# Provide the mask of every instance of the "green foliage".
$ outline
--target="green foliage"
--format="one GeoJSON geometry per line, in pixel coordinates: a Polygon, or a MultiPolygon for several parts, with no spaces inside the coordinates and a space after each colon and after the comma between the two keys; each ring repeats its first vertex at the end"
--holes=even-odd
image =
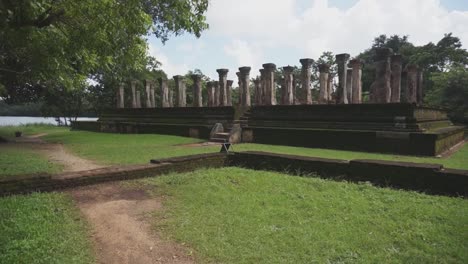
{"type": "Polygon", "coordinates": [[[208,6],[208,0],[184,0],[180,1],[162,0],[111,0],[105,1],[83,0],[38,0],[30,1],[0,1],[0,38],[3,42],[0,46],[0,83],[3,88],[1,96],[10,102],[36,101],[46,89],[59,89],[68,90],[82,87],[87,78],[104,74],[111,76],[118,84],[133,73],[145,70],[147,66],[155,66],[155,60],[147,56],[147,43],[145,37],[151,31],[164,42],[172,34],[179,35],[185,32],[192,33],[198,36],[207,26],[204,15],[208,6]]]}
{"type": "Polygon", "coordinates": [[[430,105],[437,106],[441,106],[450,109],[450,115],[453,120],[460,122],[468,123],[468,69],[463,67],[454,67],[446,72],[437,72],[432,75],[433,87],[426,95],[426,100],[430,105]]]}
{"type": "Polygon", "coordinates": [[[0,101],[0,116],[41,116],[41,112],[42,102],[30,103],[21,104],[15,105],[9,105],[4,102],[0,101]]]}
{"type": "Polygon", "coordinates": [[[0,199],[0,263],[5,264],[17,263],[46,264],[56,263],[85,264],[94,262],[92,247],[88,239],[87,227],[67,195],[56,193],[36,193],[31,195],[5,197],[0,199]]]}
{"type": "Polygon", "coordinates": [[[375,187],[367,184],[356,184],[311,178],[293,177],[285,174],[250,170],[238,168],[196,170],[190,173],[174,174],[143,180],[145,184],[154,186],[153,192],[169,196],[165,204],[166,211],[156,216],[157,229],[194,249],[200,262],[229,263],[463,263],[468,259],[468,245],[466,241],[466,223],[468,219],[468,202],[461,198],[442,197],[375,187]]]}

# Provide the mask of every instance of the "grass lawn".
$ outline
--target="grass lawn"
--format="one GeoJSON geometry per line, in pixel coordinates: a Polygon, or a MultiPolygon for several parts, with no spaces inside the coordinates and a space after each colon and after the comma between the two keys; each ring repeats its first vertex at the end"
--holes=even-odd
{"type": "Polygon", "coordinates": [[[66,194],[52,193],[35,193],[35,194],[24,196],[13,196],[4,198],[0,198],[0,263],[4,264],[19,263],[42,263],[46,264],[53,263],[94,263],[94,256],[92,251],[92,247],[88,240],[87,228],[85,224],[81,219],[79,213],[72,203],[71,199],[66,194]]]}
{"type": "Polygon", "coordinates": [[[155,216],[158,229],[168,236],[193,248],[199,261],[204,262],[247,263],[468,263],[468,201],[463,199],[428,195],[412,192],[373,187],[369,185],[329,181],[323,179],[294,177],[279,173],[256,171],[238,168],[218,169],[206,169],[183,174],[173,174],[138,181],[142,184],[150,185],[157,195],[167,195],[164,212],[155,216]]]}
{"type": "Polygon", "coordinates": [[[9,145],[0,146],[0,179],[3,178],[15,175],[38,173],[44,172],[49,173],[53,173],[61,171],[62,167],[61,165],[50,162],[39,154],[33,151],[27,149],[21,148],[16,148],[9,145]]]}
{"type": "MultiPolygon", "coordinates": [[[[112,164],[129,164],[146,163],[153,158],[163,158],[220,151],[218,147],[189,147],[176,145],[195,143],[203,140],[175,136],[147,134],[122,134],[100,133],[81,131],[70,131],[66,128],[43,125],[30,125],[18,127],[0,127],[0,135],[13,135],[14,131],[21,130],[28,134],[49,133],[42,138],[51,142],[59,142],[64,144],[69,150],[82,157],[94,160],[101,163],[112,164]]],[[[349,151],[309,148],[255,144],[240,144],[232,147],[236,151],[247,151],[251,150],[317,157],[349,160],[354,159],[369,159],[403,161],[425,163],[436,163],[441,164],[448,168],[468,169],[468,144],[451,156],[446,158],[421,157],[349,151]]]]}

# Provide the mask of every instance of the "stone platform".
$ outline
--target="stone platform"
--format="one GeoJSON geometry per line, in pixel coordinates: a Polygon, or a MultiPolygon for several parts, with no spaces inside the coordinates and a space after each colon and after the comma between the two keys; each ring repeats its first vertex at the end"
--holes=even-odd
{"type": "Polygon", "coordinates": [[[439,109],[422,107],[412,104],[396,103],[392,104],[349,104],[331,105],[257,106],[253,107],[241,117],[247,122],[243,129],[243,141],[267,144],[338,149],[373,152],[378,152],[430,156],[438,155],[464,140],[464,127],[451,125],[444,110],[439,109]]]}
{"type": "Polygon", "coordinates": [[[97,122],[73,122],[72,127],[76,129],[104,132],[127,133],[150,133],[175,135],[209,139],[211,130],[216,123],[222,123],[225,128],[231,127],[233,123],[239,124],[242,129],[242,142],[336,149],[429,156],[439,155],[464,140],[464,127],[453,125],[448,119],[444,110],[434,108],[420,107],[415,104],[393,103],[384,104],[350,104],[328,105],[294,105],[254,106],[249,108],[221,107],[191,107],[116,109],[104,113],[97,122]]]}
{"type": "Polygon", "coordinates": [[[211,128],[217,123],[222,123],[225,127],[232,123],[235,115],[235,108],[231,107],[175,107],[173,108],[136,108],[114,109],[106,112],[96,121],[78,121],[72,123],[72,129],[85,130],[99,132],[124,133],[133,133],[164,134],[200,138],[209,139],[211,128]]]}

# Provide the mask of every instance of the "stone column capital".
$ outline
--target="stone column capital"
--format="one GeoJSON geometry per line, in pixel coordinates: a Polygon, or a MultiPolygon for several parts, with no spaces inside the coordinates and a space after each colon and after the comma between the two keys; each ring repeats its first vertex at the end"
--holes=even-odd
{"type": "Polygon", "coordinates": [[[216,70],[220,76],[227,75],[229,70],[227,69],[221,68],[223,69],[218,69],[216,70]]]}
{"type": "Polygon", "coordinates": [[[201,81],[202,76],[199,74],[193,74],[190,76],[191,78],[194,82],[199,81],[201,81]]]}
{"type": "Polygon", "coordinates": [[[272,71],[276,70],[276,65],[273,63],[266,63],[262,65],[265,71],[272,71]]]}
{"type": "Polygon", "coordinates": [[[408,64],[406,67],[405,71],[408,72],[417,72],[419,68],[416,64],[408,64]]]}
{"type": "Polygon", "coordinates": [[[259,85],[261,83],[261,79],[257,77],[257,79],[256,77],[253,81],[255,85],[259,85]]]}
{"type": "Polygon", "coordinates": [[[320,73],[329,73],[330,67],[330,65],[328,64],[322,63],[324,64],[319,64],[318,67],[320,73]]]}
{"type": "Polygon", "coordinates": [[[349,60],[350,56],[350,55],[346,53],[341,53],[343,54],[337,54],[335,57],[335,58],[337,62],[341,62],[349,60]]]}
{"type": "Polygon", "coordinates": [[[363,61],[363,60],[355,58],[355,59],[350,60],[349,65],[353,68],[355,67],[362,68],[364,64],[363,61]]]}
{"type": "Polygon", "coordinates": [[[287,65],[289,66],[284,66],[283,69],[284,72],[288,74],[292,73],[294,71],[294,67],[292,66],[291,66],[287,65]]]}
{"type": "Polygon", "coordinates": [[[132,86],[136,86],[136,85],[138,81],[136,80],[132,80],[131,83],[132,86]]]}
{"type": "Polygon", "coordinates": [[[302,67],[309,68],[311,67],[314,62],[314,60],[310,58],[304,58],[299,60],[302,66],[302,67]]]}
{"type": "Polygon", "coordinates": [[[227,84],[229,87],[232,86],[232,85],[234,81],[232,80],[227,80],[227,84]]]}
{"type": "Polygon", "coordinates": [[[184,80],[184,76],[180,75],[177,75],[173,76],[173,79],[176,81],[183,81],[184,80]]]}
{"type": "Polygon", "coordinates": [[[219,85],[219,81],[214,81],[213,84],[214,86],[218,86],[219,85]]]}
{"type": "Polygon", "coordinates": [[[384,48],[376,48],[375,51],[375,59],[376,61],[381,60],[383,60],[389,57],[393,54],[393,50],[391,48],[387,48],[383,47],[384,48]]]}
{"type": "Polygon", "coordinates": [[[402,55],[400,54],[395,54],[391,56],[392,64],[393,62],[400,63],[402,62],[402,55]]]}
{"type": "Polygon", "coordinates": [[[259,71],[262,77],[264,75],[265,71],[265,69],[259,69],[259,71]]]}
{"type": "Polygon", "coordinates": [[[250,73],[251,67],[245,66],[244,67],[240,67],[239,70],[239,71],[242,75],[246,75],[250,73]]]}

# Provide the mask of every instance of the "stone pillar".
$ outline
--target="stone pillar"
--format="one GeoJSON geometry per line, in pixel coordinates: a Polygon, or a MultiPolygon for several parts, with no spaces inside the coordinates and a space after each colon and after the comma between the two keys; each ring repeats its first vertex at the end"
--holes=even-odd
{"type": "Polygon", "coordinates": [[[294,67],[290,66],[285,66],[287,67],[283,67],[284,77],[284,84],[283,88],[284,90],[282,96],[283,94],[282,103],[285,105],[293,105],[294,103],[294,80],[293,73],[294,67]]]}
{"type": "Polygon", "coordinates": [[[213,83],[214,95],[214,106],[216,107],[220,106],[220,88],[219,83],[218,81],[214,81],[213,83]]]}
{"type": "Polygon", "coordinates": [[[232,94],[232,88],[233,80],[227,80],[227,87],[226,85],[227,89],[226,91],[227,97],[227,106],[232,106],[232,97],[231,92],[232,94]]]}
{"type": "Polygon", "coordinates": [[[228,69],[217,69],[216,71],[218,72],[219,78],[219,105],[222,106],[226,106],[227,104],[227,79],[228,69]]]}
{"type": "Polygon", "coordinates": [[[358,59],[354,59],[350,61],[350,64],[352,68],[352,92],[351,103],[354,104],[358,104],[362,103],[362,67],[363,65],[362,60],[358,59]]]}
{"type": "Polygon", "coordinates": [[[402,64],[402,56],[398,54],[391,56],[391,100],[389,100],[393,103],[397,103],[400,102],[401,92],[401,86],[402,64]]]}
{"type": "Polygon", "coordinates": [[[118,108],[124,108],[125,106],[124,88],[124,84],[120,84],[118,92],[118,96],[117,98],[118,104],[118,108]]]}
{"type": "Polygon", "coordinates": [[[370,103],[389,103],[391,98],[391,64],[390,57],[393,51],[389,48],[376,48],[375,69],[376,73],[374,82],[371,84],[370,91],[370,103]]]}
{"type": "Polygon", "coordinates": [[[420,104],[420,106],[423,102],[423,95],[424,97],[423,90],[423,73],[420,69],[418,72],[417,78],[418,76],[417,87],[417,104],[420,104]]]}
{"type": "Polygon", "coordinates": [[[146,108],[150,108],[152,107],[150,91],[151,87],[151,81],[147,79],[145,81],[145,90],[146,104],[146,108]]]}
{"type": "Polygon", "coordinates": [[[137,108],[137,104],[136,89],[136,81],[131,81],[132,98],[132,108],[137,108]]]}
{"type": "Polygon", "coordinates": [[[319,66],[318,64],[319,74],[319,96],[318,100],[319,104],[327,104],[329,100],[329,92],[328,88],[329,82],[328,77],[329,79],[329,72],[330,66],[327,64],[320,64],[319,66]]]}
{"type": "Polygon", "coordinates": [[[407,73],[406,69],[404,69],[402,70],[401,79],[401,89],[400,102],[407,102],[406,94],[407,88],[407,73]]]}
{"type": "Polygon", "coordinates": [[[191,77],[193,81],[193,107],[202,107],[203,105],[202,96],[202,92],[201,75],[195,74],[194,73],[191,77]]]}
{"type": "Polygon", "coordinates": [[[333,101],[334,102],[336,102],[334,93],[333,88],[334,90],[334,79],[329,73],[328,84],[328,101],[329,103],[333,101]]]}
{"type": "Polygon", "coordinates": [[[154,80],[152,81],[151,82],[150,94],[151,102],[151,107],[154,108],[156,107],[155,94],[155,82],[154,80]]]}
{"type": "Polygon", "coordinates": [[[272,63],[265,63],[267,64],[263,64],[265,80],[265,99],[264,104],[267,105],[275,105],[276,103],[276,99],[275,80],[275,76],[274,76],[276,68],[276,65],[272,63]]]}
{"type": "Polygon", "coordinates": [[[311,73],[312,75],[311,68],[314,61],[315,60],[308,58],[303,58],[305,59],[300,59],[300,62],[302,66],[301,73],[301,87],[300,91],[298,95],[298,98],[301,104],[312,104],[312,99],[310,83],[311,83],[311,73]]]}
{"type": "Polygon", "coordinates": [[[348,103],[352,103],[352,93],[353,89],[352,78],[352,69],[347,68],[346,83],[346,88],[348,103]]]}
{"type": "Polygon", "coordinates": [[[138,89],[136,92],[136,108],[141,108],[141,93],[138,89]]]}
{"type": "Polygon", "coordinates": [[[170,108],[174,107],[174,92],[173,90],[169,90],[168,93],[168,99],[169,107],[172,107],[170,108]]]}
{"type": "Polygon", "coordinates": [[[215,102],[214,101],[214,83],[215,82],[211,81],[207,83],[207,92],[208,96],[207,101],[207,106],[209,107],[213,107],[215,102]]]}
{"type": "Polygon", "coordinates": [[[338,67],[338,87],[335,94],[336,99],[336,103],[346,104],[350,103],[349,102],[347,95],[347,88],[346,84],[347,78],[347,66],[350,55],[345,53],[343,54],[339,54],[335,56],[337,65],[338,67]]]}
{"type": "Polygon", "coordinates": [[[259,70],[260,74],[260,87],[259,94],[260,96],[259,101],[259,105],[265,105],[266,99],[266,85],[265,70],[263,69],[261,69],[259,70]]]}
{"type": "Polygon", "coordinates": [[[243,93],[242,94],[242,106],[251,106],[250,87],[250,73],[251,67],[240,67],[239,70],[240,76],[240,80],[242,88],[243,93]]]}
{"type": "Polygon", "coordinates": [[[186,107],[186,89],[185,85],[184,76],[178,75],[174,76],[173,77],[175,81],[176,101],[176,107],[186,107]]]}
{"type": "Polygon", "coordinates": [[[168,87],[167,80],[163,79],[164,78],[160,78],[158,79],[161,91],[160,95],[161,103],[161,107],[165,108],[170,107],[171,107],[169,100],[169,91],[168,87]]]}
{"type": "Polygon", "coordinates": [[[240,73],[241,72],[236,72],[236,74],[238,81],[238,105],[240,106],[244,105],[243,104],[242,100],[244,96],[243,97],[244,90],[243,92],[242,79],[240,73]]]}
{"type": "Polygon", "coordinates": [[[258,77],[254,79],[254,83],[255,91],[254,89],[255,94],[254,96],[255,100],[254,101],[256,106],[261,105],[262,93],[261,88],[262,90],[261,83],[261,79],[262,78],[258,77]]]}
{"type": "Polygon", "coordinates": [[[417,103],[417,93],[418,73],[418,68],[415,64],[410,64],[406,66],[407,76],[406,88],[405,97],[405,101],[409,103],[417,103]]]}

